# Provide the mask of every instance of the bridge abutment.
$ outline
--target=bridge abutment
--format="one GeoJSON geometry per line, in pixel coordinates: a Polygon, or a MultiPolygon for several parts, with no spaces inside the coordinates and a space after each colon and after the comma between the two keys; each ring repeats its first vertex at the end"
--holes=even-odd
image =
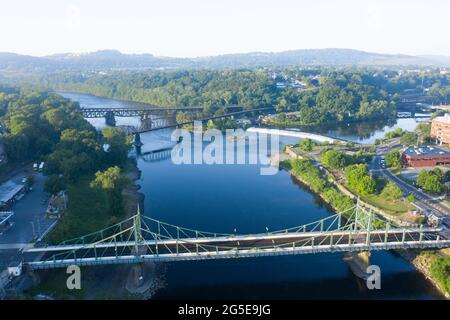
{"type": "Polygon", "coordinates": [[[143,113],[141,116],[141,130],[148,130],[152,129],[152,120],[151,115],[147,113],[143,113]]]}

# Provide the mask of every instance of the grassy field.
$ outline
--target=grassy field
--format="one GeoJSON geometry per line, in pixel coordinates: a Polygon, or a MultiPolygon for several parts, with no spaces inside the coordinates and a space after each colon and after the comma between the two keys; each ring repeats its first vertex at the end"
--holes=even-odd
{"type": "Polygon", "coordinates": [[[361,197],[362,200],[379,208],[387,212],[386,213],[398,216],[403,214],[410,210],[414,209],[409,203],[403,200],[391,201],[393,200],[388,200],[378,195],[369,195],[361,197]]]}
{"type": "Polygon", "coordinates": [[[58,243],[64,240],[70,239],[88,234],[101,229],[116,222],[118,217],[111,216],[108,212],[108,204],[106,195],[101,191],[90,188],[89,183],[95,177],[91,176],[87,176],[82,178],[76,183],[68,186],[68,207],[61,219],[53,231],[49,235],[47,240],[51,243],[58,243]]]}

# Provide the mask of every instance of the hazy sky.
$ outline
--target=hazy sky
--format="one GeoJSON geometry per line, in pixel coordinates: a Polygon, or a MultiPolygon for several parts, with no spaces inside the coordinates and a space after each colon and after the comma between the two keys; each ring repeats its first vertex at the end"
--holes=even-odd
{"type": "Polygon", "coordinates": [[[0,51],[4,51],[35,55],[43,55],[60,52],[86,52],[104,49],[116,49],[128,53],[150,53],[169,56],[194,56],[255,51],[280,51],[292,49],[321,48],[350,48],[385,53],[428,54],[450,55],[450,23],[448,19],[450,8],[450,0],[249,0],[27,0],[0,0],[0,51]]]}

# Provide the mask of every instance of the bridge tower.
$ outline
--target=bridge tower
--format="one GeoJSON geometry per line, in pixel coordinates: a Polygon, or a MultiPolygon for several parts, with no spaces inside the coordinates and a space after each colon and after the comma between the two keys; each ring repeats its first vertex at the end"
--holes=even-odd
{"type": "Polygon", "coordinates": [[[113,111],[109,111],[105,113],[105,123],[109,126],[113,126],[113,128],[116,124],[115,116],[113,111]]]}

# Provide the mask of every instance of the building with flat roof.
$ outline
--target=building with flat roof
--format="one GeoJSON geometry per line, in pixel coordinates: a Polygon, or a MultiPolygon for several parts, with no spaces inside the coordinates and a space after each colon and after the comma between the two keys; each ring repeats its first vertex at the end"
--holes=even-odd
{"type": "Polygon", "coordinates": [[[8,206],[9,205],[13,202],[21,195],[25,192],[26,187],[22,184],[18,184],[12,181],[8,181],[0,185],[0,204],[4,206],[8,206]]]}
{"type": "Polygon", "coordinates": [[[450,116],[447,112],[444,116],[437,117],[432,120],[431,125],[431,137],[435,139],[436,139],[436,143],[441,145],[443,144],[450,145],[450,116]]]}
{"type": "Polygon", "coordinates": [[[410,146],[403,152],[401,157],[403,165],[409,167],[428,167],[442,165],[450,165],[450,152],[435,147],[429,146],[410,146]]]}

